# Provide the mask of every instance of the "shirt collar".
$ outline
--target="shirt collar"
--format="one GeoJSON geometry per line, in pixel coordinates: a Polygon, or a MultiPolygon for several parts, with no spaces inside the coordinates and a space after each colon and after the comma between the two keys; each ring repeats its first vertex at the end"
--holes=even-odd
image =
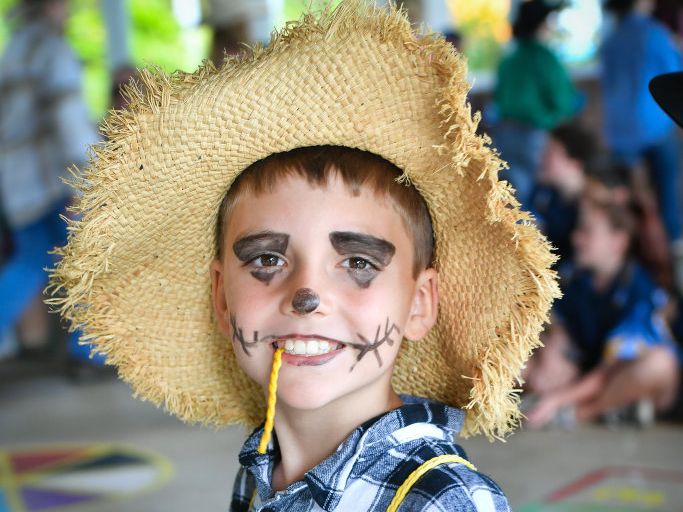
{"type": "MultiPolygon", "coordinates": [[[[423,398],[406,395],[400,395],[405,405],[367,421],[355,429],[338,448],[335,452],[305,474],[303,481],[295,482],[286,491],[294,492],[307,485],[313,498],[323,510],[333,510],[340,499],[353,469],[359,459],[366,461],[378,456],[397,444],[427,437],[434,437],[451,442],[462,426],[465,415],[461,410],[423,398]],[[417,428],[421,424],[427,424],[429,428],[417,428]]],[[[254,475],[259,495],[268,498],[274,494],[271,485],[273,467],[281,459],[275,431],[265,454],[259,454],[257,450],[263,431],[263,424],[248,437],[239,455],[240,463],[254,475]]]]}

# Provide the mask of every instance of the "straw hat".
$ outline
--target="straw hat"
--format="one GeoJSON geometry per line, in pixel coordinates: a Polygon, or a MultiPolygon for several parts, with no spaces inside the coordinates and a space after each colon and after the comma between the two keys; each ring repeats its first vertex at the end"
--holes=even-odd
{"type": "Polygon", "coordinates": [[[83,217],[72,224],[68,245],[60,250],[64,258],[52,274],[53,302],[114,366],[138,397],[162,405],[182,419],[216,425],[235,423],[254,425],[262,421],[265,411],[263,392],[237,366],[231,342],[220,333],[212,317],[209,265],[216,254],[215,228],[219,206],[226,191],[241,170],[272,153],[313,145],[340,145],[371,151],[396,164],[426,200],[432,217],[436,240],[435,263],[440,275],[440,314],[436,325],[421,343],[403,342],[393,376],[396,391],[425,396],[468,409],[464,434],[480,432],[495,436],[508,432],[519,418],[515,388],[522,365],[539,342],[538,336],[557,288],[549,246],[516,201],[507,183],[496,179],[502,163],[476,130],[479,115],[472,117],[467,99],[466,63],[441,36],[415,34],[403,12],[350,0],[317,17],[309,14],[274,35],[269,45],[228,61],[218,70],[208,63],[193,74],[144,71],[140,90],[131,87],[129,110],[112,113],[104,130],[109,142],[94,149],[91,162],[79,187],[84,193],[76,210],[83,217]]]}

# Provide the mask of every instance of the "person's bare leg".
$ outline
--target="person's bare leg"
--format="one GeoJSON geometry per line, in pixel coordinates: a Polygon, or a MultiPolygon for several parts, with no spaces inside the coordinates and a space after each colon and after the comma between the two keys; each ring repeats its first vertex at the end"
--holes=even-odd
{"type": "Polygon", "coordinates": [[[18,323],[17,328],[23,346],[27,349],[42,349],[46,348],[50,340],[50,328],[49,315],[47,307],[43,302],[44,297],[42,292],[36,295],[22,315],[18,323]]]}
{"type": "Polygon", "coordinates": [[[592,421],[609,409],[624,406],[635,402],[643,398],[649,398],[653,400],[657,411],[664,411],[672,404],[676,396],[680,376],[677,359],[671,350],[661,347],[649,348],[637,361],[618,363],[610,372],[603,390],[596,399],[588,403],[579,404],[576,411],[578,421],[592,421]]]}
{"type": "Polygon", "coordinates": [[[571,342],[565,330],[560,325],[553,325],[543,336],[544,346],[537,349],[530,361],[523,375],[526,385],[524,389],[541,396],[556,391],[567,386],[577,379],[579,372],[577,366],[568,357],[571,347],[571,342]]]}

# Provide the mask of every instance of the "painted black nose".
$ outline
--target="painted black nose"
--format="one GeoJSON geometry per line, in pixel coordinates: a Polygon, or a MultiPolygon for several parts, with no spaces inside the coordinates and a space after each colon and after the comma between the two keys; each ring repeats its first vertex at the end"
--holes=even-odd
{"type": "Polygon", "coordinates": [[[303,315],[308,314],[316,310],[320,303],[320,298],[314,291],[308,288],[303,288],[296,291],[292,300],[292,307],[297,314],[303,315]]]}

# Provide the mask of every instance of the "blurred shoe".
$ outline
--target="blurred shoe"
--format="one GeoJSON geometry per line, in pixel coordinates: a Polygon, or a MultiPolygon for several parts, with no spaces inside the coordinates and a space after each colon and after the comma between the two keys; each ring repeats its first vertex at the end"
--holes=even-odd
{"type": "MultiPolygon", "coordinates": [[[[553,417],[546,423],[536,425],[527,420],[524,422],[526,426],[534,430],[549,430],[558,429],[570,431],[574,429],[577,424],[575,405],[567,405],[559,408],[555,413],[553,417]]],[[[532,413],[541,400],[540,396],[529,393],[524,395],[521,400],[520,406],[520,410],[525,417],[532,413]]]]}
{"type": "Polygon", "coordinates": [[[572,405],[569,405],[562,407],[558,410],[550,424],[551,427],[568,431],[572,430],[576,427],[577,423],[576,414],[576,408],[572,405]]]}
{"type": "Polygon", "coordinates": [[[655,408],[654,403],[651,399],[643,398],[638,401],[623,407],[614,408],[603,413],[601,422],[610,428],[632,427],[643,428],[641,429],[652,427],[655,423],[655,408]]]}

